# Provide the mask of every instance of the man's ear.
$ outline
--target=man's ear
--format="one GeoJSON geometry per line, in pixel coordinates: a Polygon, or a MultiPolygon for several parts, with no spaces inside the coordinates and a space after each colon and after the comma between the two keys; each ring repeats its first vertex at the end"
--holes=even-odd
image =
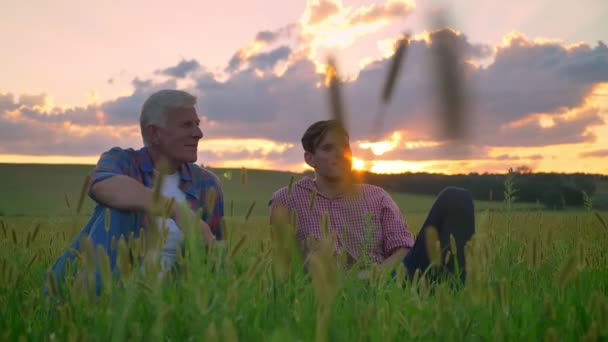
{"type": "Polygon", "coordinates": [[[154,125],[148,125],[146,128],[147,133],[150,141],[153,145],[155,145],[159,144],[160,140],[160,133],[158,127],[154,125]]]}
{"type": "Polygon", "coordinates": [[[314,158],[313,154],[307,151],[304,154],[304,159],[307,165],[308,165],[313,168],[315,168],[316,164],[315,166],[314,158]]]}

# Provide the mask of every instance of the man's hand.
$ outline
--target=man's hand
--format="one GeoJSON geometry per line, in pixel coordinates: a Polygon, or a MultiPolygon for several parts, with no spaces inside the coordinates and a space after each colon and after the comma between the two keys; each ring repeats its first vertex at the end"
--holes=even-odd
{"type": "Polygon", "coordinates": [[[362,270],[364,271],[359,271],[357,275],[360,280],[366,280],[370,278],[371,274],[372,273],[368,270],[362,270]]]}
{"type": "MultiPolygon", "coordinates": [[[[409,251],[411,249],[403,247],[404,248],[398,248],[393,251],[393,253],[380,264],[380,270],[387,270],[389,269],[399,262],[403,262],[402,261],[409,251]]],[[[370,279],[372,272],[369,270],[362,270],[364,271],[359,271],[357,275],[359,279],[363,280],[370,279]]]]}
{"type": "Polygon", "coordinates": [[[172,207],[170,213],[170,217],[174,219],[179,227],[183,227],[189,222],[198,222],[202,236],[206,243],[213,244],[216,240],[215,236],[211,230],[210,226],[203,220],[199,217],[195,217],[195,213],[188,209],[184,210],[180,209],[178,203],[172,201],[172,207]],[[191,217],[184,217],[184,215],[191,215],[191,217]]]}
{"type": "Polygon", "coordinates": [[[383,268],[390,268],[394,266],[397,262],[401,262],[407,254],[408,253],[410,249],[405,247],[401,247],[394,250],[390,256],[384,260],[380,266],[383,268]]]}
{"type": "Polygon", "coordinates": [[[210,227],[206,222],[201,219],[198,220],[200,220],[200,224],[201,232],[205,241],[209,244],[212,244],[216,242],[216,238],[212,231],[210,227]]]}

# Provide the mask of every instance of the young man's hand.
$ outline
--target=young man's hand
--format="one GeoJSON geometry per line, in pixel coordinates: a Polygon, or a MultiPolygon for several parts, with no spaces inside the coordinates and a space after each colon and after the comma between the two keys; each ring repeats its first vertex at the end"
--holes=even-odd
{"type": "MultiPolygon", "coordinates": [[[[399,262],[401,262],[410,249],[408,248],[398,248],[386,259],[382,263],[380,266],[380,270],[385,270],[389,269],[399,262]]],[[[372,272],[371,270],[358,271],[357,275],[360,280],[365,280],[370,279],[372,272]]]]}
{"type": "Polygon", "coordinates": [[[382,262],[381,267],[384,268],[388,268],[392,267],[399,262],[402,262],[405,256],[406,256],[410,249],[405,247],[401,247],[394,250],[391,255],[382,262]]]}
{"type": "Polygon", "coordinates": [[[370,278],[371,274],[372,273],[368,270],[359,271],[357,275],[360,280],[366,280],[370,278]]]}

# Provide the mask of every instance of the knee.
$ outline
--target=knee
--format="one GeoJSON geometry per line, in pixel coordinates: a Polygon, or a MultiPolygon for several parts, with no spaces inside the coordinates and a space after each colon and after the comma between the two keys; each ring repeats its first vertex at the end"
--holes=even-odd
{"type": "Polygon", "coordinates": [[[453,186],[448,186],[441,191],[438,197],[442,200],[446,201],[450,203],[472,203],[473,201],[471,192],[467,189],[453,186]]]}
{"type": "Polygon", "coordinates": [[[85,228],[86,235],[90,236],[94,243],[97,244],[107,240],[114,236],[117,240],[122,234],[127,238],[132,233],[137,237],[139,234],[139,229],[141,224],[138,213],[134,211],[129,211],[121,210],[105,206],[99,206],[93,216],[89,224],[89,227],[85,228]]]}
{"type": "Polygon", "coordinates": [[[99,209],[103,211],[99,217],[100,221],[105,225],[110,226],[115,226],[115,225],[124,227],[136,224],[138,216],[137,212],[133,211],[119,210],[119,209],[103,206],[99,209]]]}

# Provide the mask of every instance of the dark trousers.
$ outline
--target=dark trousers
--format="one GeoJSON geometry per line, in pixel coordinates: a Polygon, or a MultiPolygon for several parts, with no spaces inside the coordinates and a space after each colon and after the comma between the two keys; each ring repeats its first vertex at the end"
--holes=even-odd
{"type": "Polygon", "coordinates": [[[417,270],[422,274],[432,265],[426,249],[427,230],[432,226],[436,229],[441,250],[441,265],[434,266],[427,274],[429,280],[437,280],[456,272],[456,260],[458,267],[458,275],[463,283],[466,278],[466,268],[464,250],[465,245],[471,238],[475,232],[474,213],[474,205],[471,192],[465,189],[454,187],[447,187],[440,192],[428,214],[412,248],[403,260],[411,280],[417,270]],[[451,255],[448,262],[444,263],[447,254],[450,249],[450,234],[454,237],[456,248],[456,257],[451,255]]]}

